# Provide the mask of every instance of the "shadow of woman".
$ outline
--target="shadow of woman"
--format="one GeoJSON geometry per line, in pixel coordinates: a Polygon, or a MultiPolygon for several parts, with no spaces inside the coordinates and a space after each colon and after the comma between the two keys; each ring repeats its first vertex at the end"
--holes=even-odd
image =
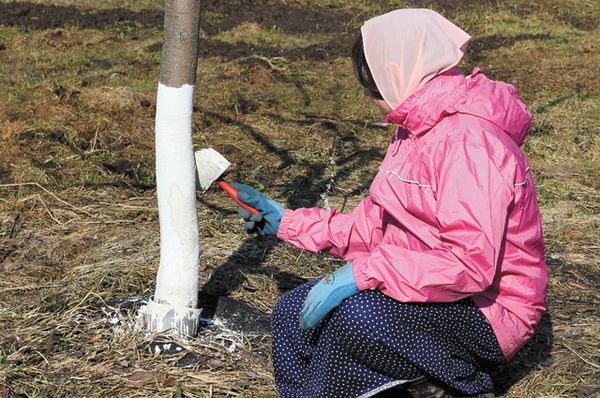
{"type": "MultiPolygon", "coordinates": [[[[215,269],[199,293],[199,306],[203,309],[202,316],[211,319],[219,310],[220,302],[225,303],[223,307],[231,305],[231,300],[221,300],[239,288],[246,288],[246,275],[253,274],[265,275],[274,279],[280,291],[284,292],[305,283],[306,279],[275,267],[263,266],[264,260],[279,242],[276,238],[249,237],[228,257],[226,261],[215,269]]],[[[331,159],[297,159],[290,150],[275,144],[269,136],[251,124],[226,115],[207,111],[207,116],[222,123],[236,126],[261,146],[275,159],[280,159],[278,170],[283,170],[293,165],[304,172],[275,185],[271,180],[267,187],[268,192],[280,191],[285,193],[285,204],[286,208],[315,207],[327,192],[334,176],[327,174],[331,159]]],[[[360,149],[352,139],[354,130],[350,128],[354,122],[316,120],[311,117],[305,122],[313,124],[318,122],[323,128],[325,137],[331,139],[331,152],[336,154],[336,178],[342,178],[353,173],[374,159],[383,158],[382,150],[376,148],[360,149]]],[[[198,201],[209,208],[221,212],[226,211],[197,197],[198,201]]],[[[355,195],[363,191],[364,185],[355,190],[348,195],[355,195]]],[[[246,309],[240,311],[251,311],[251,307],[246,304],[238,303],[246,309]]],[[[264,316],[269,317],[265,312],[264,316]]]]}
{"type": "Polygon", "coordinates": [[[282,293],[294,288],[309,280],[288,272],[283,271],[276,267],[262,265],[265,258],[279,242],[274,238],[250,237],[243,242],[227,259],[224,263],[214,270],[208,280],[202,287],[199,293],[199,305],[202,309],[202,317],[210,319],[216,316],[231,321],[229,326],[233,329],[240,329],[245,331],[266,332],[264,325],[269,323],[270,315],[254,308],[247,304],[228,298],[230,293],[240,288],[253,289],[246,283],[248,275],[265,275],[275,280],[278,288],[282,293]],[[255,320],[250,323],[244,322],[240,324],[234,323],[230,318],[239,314],[240,319],[245,318],[255,320]]]}

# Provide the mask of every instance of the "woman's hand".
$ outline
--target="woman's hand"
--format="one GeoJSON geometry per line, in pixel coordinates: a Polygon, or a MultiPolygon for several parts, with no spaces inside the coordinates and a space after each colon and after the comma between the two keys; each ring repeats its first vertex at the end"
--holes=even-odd
{"type": "Polygon", "coordinates": [[[325,276],[311,289],[304,303],[300,316],[300,327],[303,329],[310,329],[315,327],[331,310],[340,305],[343,300],[359,292],[352,270],[352,263],[348,262],[344,266],[333,273],[325,276]]]}
{"type": "Polygon", "coordinates": [[[261,213],[253,215],[246,210],[240,207],[237,212],[244,218],[245,222],[244,228],[249,233],[256,232],[262,236],[276,235],[279,228],[280,222],[284,212],[285,208],[273,199],[259,192],[253,188],[247,185],[233,182],[231,185],[238,190],[238,199],[259,211],[261,213]]]}

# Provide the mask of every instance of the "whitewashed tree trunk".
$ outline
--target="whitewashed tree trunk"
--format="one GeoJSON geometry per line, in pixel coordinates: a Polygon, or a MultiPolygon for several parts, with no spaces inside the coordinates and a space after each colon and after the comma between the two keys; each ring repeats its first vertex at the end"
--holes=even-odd
{"type": "Polygon", "coordinates": [[[173,329],[191,337],[196,334],[200,314],[197,308],[198,284],[199,242],[196,206],[196,182],[192,140],[192,121],[193,99],[197,61],[200,12],[200,0],[165,0],[165,22],[160,75],[157,94],[155,132],[156,156],[156,176],[160,229],[160,260],[154,297],[148,304],[146,311],[147,331],[155,332],[173,329]]]}

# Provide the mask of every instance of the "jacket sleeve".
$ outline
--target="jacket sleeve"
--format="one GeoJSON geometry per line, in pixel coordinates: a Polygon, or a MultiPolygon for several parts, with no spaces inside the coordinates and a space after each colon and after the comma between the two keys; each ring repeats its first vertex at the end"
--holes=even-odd
{"type": "Polygon", "coordinates": [[[313,252],[327,250],[332,254],[345,260],[350,260],[370,253],[380,241],[383,235],[382,221],[383,217],[383,208],[373,203],[368,197],[363,199],[355,209],[348,215],[335,210],[330,211],[318,208],[303,208],[295,210],[286,210],[282,218],[278,232],[278,237],[302,249],[313,252]]]}
{"type": "Polygon", "coordinates": [[[503,242],[507,225],[508,209],[513,198],[514,186],[509,184],[489,156],[490,149],[481,144],[475,145],[460,142],[448,147],[444,160],[437,168],[437,204],[435,212],[441,243],[427,251],[416,251],[389,244],[381,244],[371,253],[353,262],[353,270],[359,290],[378,289],[388,296],[403,302],[450,302],[482,292],[492,284],[503,247],[503,242]]]}

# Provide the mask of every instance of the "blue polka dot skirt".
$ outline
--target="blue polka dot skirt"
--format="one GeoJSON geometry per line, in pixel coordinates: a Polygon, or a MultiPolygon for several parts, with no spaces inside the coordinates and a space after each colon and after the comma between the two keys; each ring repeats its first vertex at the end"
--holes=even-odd
{"type": "Polygon", "coordinates": [[[295,397],[317,398],[371,397],[379,392],[411,380],[426,378],[457,395],[472,395],[494,391],[488,370],[503,363],[505,359],[490,324],[471,299],[465,299],[451,303],[401,303],[390,298],[379,291],[363,291],[345,300],[313,330],[302,330],[299,326],[299,315],[306,296],[316,281],[311,281],[285,294],[274,307],[272,320],[274,369],[277,388],[282,398],[295,397]]]}

